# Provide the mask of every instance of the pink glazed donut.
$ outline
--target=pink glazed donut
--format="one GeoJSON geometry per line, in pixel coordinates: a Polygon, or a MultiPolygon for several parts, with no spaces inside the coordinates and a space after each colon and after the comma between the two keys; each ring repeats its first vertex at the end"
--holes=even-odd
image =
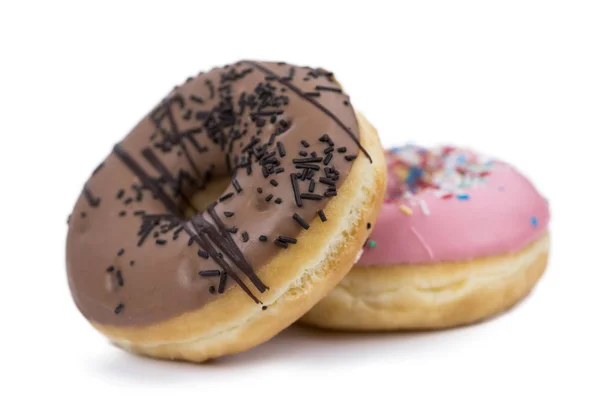
{"type": "Polygon", "coordinates": [[[468,150],[445,146],[430,150],[412,145],[387,150],[388,184],[384,205],[361,256],[353,269],[331,293],[304,316],[302,322],[326,328],[349,330],[384,330],[444,328],[472,323],[508,309],[529,293],[546,268],[549,250],[549,204],[528,180],[513,167],[501,161],[492,160],[468,150]]]}

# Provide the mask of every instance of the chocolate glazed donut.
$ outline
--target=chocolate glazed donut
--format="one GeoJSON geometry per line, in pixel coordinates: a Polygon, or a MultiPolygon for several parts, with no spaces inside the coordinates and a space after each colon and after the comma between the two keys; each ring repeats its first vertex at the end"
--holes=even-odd
{"type": "Polygon", "coordinates": [[[243,61],[191,78],[170,92],[114,149],[88,180],[70,218],[67,242],[67,269],[70,288],[77,307],[90,322],[120,347],[154,357],[199,361],[243,350],[267,340],[301,316],[340,281],[353,264],[366,236],[366,219],[375,219],[382,200],[386,173],[384,157],[375,131],[353,108],[331,72],[279,63],[243,61]]]}

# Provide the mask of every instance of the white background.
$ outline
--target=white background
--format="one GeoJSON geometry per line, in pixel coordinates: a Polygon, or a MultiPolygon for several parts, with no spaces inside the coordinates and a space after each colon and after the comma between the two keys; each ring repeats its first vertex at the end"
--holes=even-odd
{"type": "Polygon", "coordinates": [[[158,405],[324,405],[356,402],[363,405],[503,405],[600,405],[598,392],[600,352],[598,346],[600,267],[598,263],[600,92],[600,2],[588,1],[378,1],[347,2],[275,1],[266,6],[257,1],[163,2],[53,2],[2,1],[0,8],[0,168],[3,176],[0,297],[1,405],[79,405],[83,406],[158,405]],[[550,268],[532,296],[508,313],[478,326],[433,333],[356,335],[327,333],[295,327],[254,350],[205,365],[160,362],[134,357],[111,347],[78,313],[68,293],[64,267],[65,220],[89,173],[123,135],[176,83],[197,72],[243,58],[278,60],[330,68],[352,96],[353,103],[376,125],[386,146],[412,141],[427,145],[446,142],[469,146],[510,161],[532,178],[551,202],[553,244],[550,268]]]}

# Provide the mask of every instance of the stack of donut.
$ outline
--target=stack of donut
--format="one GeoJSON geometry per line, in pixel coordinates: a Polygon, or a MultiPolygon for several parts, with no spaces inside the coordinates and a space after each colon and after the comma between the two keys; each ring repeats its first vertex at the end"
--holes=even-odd
{"type": "Polygon", "coordinates": [[[242,61],[196,75],[175,88],[145,116],[88,178],[70,217],[67,241],[67,273],[72,296],[81,313],[118,347],[155,358],[201,361],[246,350],[269,339],[304,315],[303,322],[328,328],[362,330],[436,328],[472,322],[509,307],[528,292],[544,270],[548,248],[548,206],[527,180],[506,164],[486,160],[471,152],[450,148],[429,151],[411,146],[384,152],[374,128],[354,108],[331,72],[281,63],[242,61]]]}

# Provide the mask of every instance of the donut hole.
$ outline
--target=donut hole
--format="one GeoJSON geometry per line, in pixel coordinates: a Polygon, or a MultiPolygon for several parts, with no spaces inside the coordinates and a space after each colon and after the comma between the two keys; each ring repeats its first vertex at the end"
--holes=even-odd
{"type": "Polygon", "coordinates": [[[219,177],[217,178],[211,178],[210,182],[207,183],[206,187],[196,192],[191,198],[191,202],[192,206],[188,206],[185,211],[185,216],[190,217],[197,213],[205,211],[210,204],[217,200],[221,196],[223,195],[231,183],[231,179],[228,177],[219,177]]]}

